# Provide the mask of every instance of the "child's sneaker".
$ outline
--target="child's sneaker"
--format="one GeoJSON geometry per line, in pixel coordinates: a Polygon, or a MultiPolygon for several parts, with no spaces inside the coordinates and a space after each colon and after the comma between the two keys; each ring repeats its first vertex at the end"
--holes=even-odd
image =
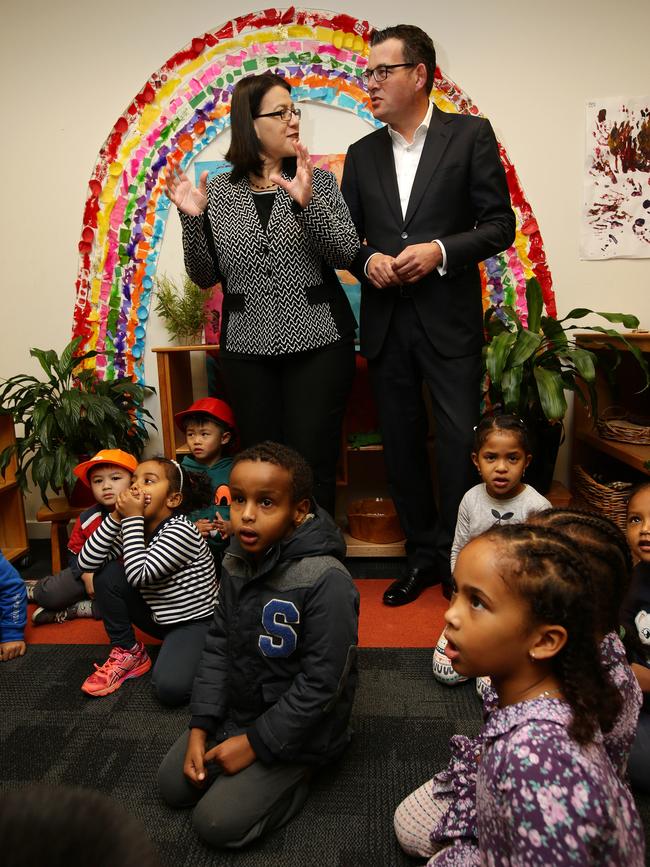
{"type": "Polygon", "coordinates": [[[52,610],[39,607],[35,610],[32,616],[32,623],[35,625],[40,625],[56,623],[62,623],[66,621],[78,618],[88,618],[93,617],[92,604],[92,600],[82,600],[73,605],[61,610],[52,610]]]}
{"type": "Polygon", "coordinates": [[[434,678],[438,681],[448,686],[452,686],[467,681],[468,678],[457,673],[453,668],[449,659],[444,652],[447,645],[447,640],[443,634],[439,638],[433,654],[432,663],[432,667],[434,678]]]}
{"type": "Polygon", "coordinates": [[[39,582],[39,579],[24,579],[24,582],[27,594],[27,598],[28,602],[34,602],[34,589],[39,582]]]}
{"type": "Polygon", "coordinates": [[[103,696],[115,692],[125,680],[141,676],[151,669],[152,664],[144,646],[141,642],[136,642],[130,650],[117,647],[112,649],[108,659],[102,666],[95,665],[96,671],[87,678],[81,688],[86,694],[93,696],[103,696]]]}

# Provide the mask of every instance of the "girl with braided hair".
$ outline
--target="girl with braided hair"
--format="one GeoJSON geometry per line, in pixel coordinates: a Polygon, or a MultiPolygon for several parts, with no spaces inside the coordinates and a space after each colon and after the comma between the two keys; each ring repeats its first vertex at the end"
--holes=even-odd
{"type": "Polygon", "coordinates": [[[602,666],[596,636],[595,596],[582,552],[567,537],[548,527],[520,525],[492,528],[462,549],[455,572],[455,593],[445,617],[449,657],[458,672],[472,676],[489,674],[499,701],[482,730],[480,759],[477,776],[476,805],[479,846],[460,840],[433,857],[431,864],[479,863],[498,865],[626,864],[631,866],[644,864],[643,833],[632,795],[618,776],[604,749],[601,732],[612,731],[623,700],[602,666]]]}
{"type": "MultiPolygon", "coordinates": [[[[639,685],[626,656],[626,651],[618,633],[619,611],[630,585],[632,561],[625,536],[615,524],[603,515],[587,511],[567,508],[547,510],[531,517],[528,523],[553,528],[567,536],[578,545],[590,575],[594,602],[595,636],[599,645],[601,661],[611,682],[616,686],[623,700],[620,712],[611,730],[604,734],[604,745],[609,757],[623,781],[627,781],[627,766],[636,731],[643,697],[639,685]]],[[[477,678],[477,689],[482,696],[485,717],[498,705],[498,699],[487,678],[477,678]]]]}
{"type": "MultiPolygon", "coordinates": [[[[505,591],[516,589],[515,602],[525,609],[527,623],[553,622],[559,609],[561,628],[566,634],[563,645],[545,663],[532,646],[535,662],[528,656],[530,675],[538,675],[531,683],[538,692],[550,694],[532,702],[518,699],[508,706],[517,710],[550,711],[552,724],[539,725],[550,738],[556,724],[569,730],[569,723],[578,727],[565,760],[571,766],[571,751],[583,751],[582,767],[587,767],[601,748],[600,744],[582,748],[575,745],[589,735],[595,719],[608,731],[604,745],[620,777],[624,774],[640,700],[616,636],[610,632],[616,615],[606,614],[624,591],[630,563],[623,534],[605,518],[571,510],[548,510],[527,525],[491,531],[480,537],[482,558],[489,552],[504,563],[495,586],[505,591]],[[594,650],[601,638],[600,655],[606,672],[625,697],[624,704],[601,669],[594,667],[594,650]],[[551,523],[581,544],[581,563],[570,540],[537,524],[551,523]],[[594,706],[606,705],[613,718],[594,718],[594,706]],[[552,674],[550,685],[539,680],[540,674],[552,674]],[[581,693],[587,688],[593,697],[585,703],[581,693]],[[577,669],[571,673],[571,657],[577,660],[577,669]],[[575,619],[577,627],[568,632],[575,619]]],[[[395,812],[395,828],[401,846],[412,855],[434,856],[430,863],[478,863],[476,778],[485,761],[485,736],[495,716],[503,722],[505,706],[499,691],[498,683],[485,694],[486,728],[476,740],[456,735],[451,740],[452,759],[446,769],[406,798],[395,812]]],[[[595,863],[584,857],[579,838],[565,828],[570,858],[564,862],[556,852],[537,853],[539,860],[528,853],[512,863],[595,863]],[[570,849],[574,840],[580,843],[576,849],[570,849]]],[[[600,771],[599,785],[617,796],[627,791],[611,778],[612,765],[597,755],[600,771]]],[[[496,619],[495,605],[478,595],[468,605],[476,621],[496,619]]],[[[454,643],[455,627],[453,602],[448,615],[447,636],[453,643],[449,653],[462,672],[465,637],[461,656],[454,643]]],[[[541,846],[540,830],[529,825],[532,834],[528,841],[534,847],[541,846]]],[[[554,828],[542,819],[542,827],[562,840],[562,828],[554,828]]],[[[492,665],[478,646],[472,653],[483,664],[492,665]]],[[[502,655],[512,654],[512,645],[505,643],[502,655]]],[[[516,741],[521,733],[514,724],[512,734],[516,741]]],[[[540,791],[540,780],[536,781],[531,791],[540,791]]],[[[503,802],[497,810],[513,810],[503,802]]],[[[528,722],[536,729],[535,713],[528,722]]],[[[517,638],[522,641],[530,625],[517,638]]],[[[602,790],[594,795],[602,800],[602,790]]],[[[562,813],[563,805],[553,807],[562,813]]]]}
{"type": "Polygon", "coordinates": [[[105,696],[119,689],[125,680],[143,675],[151,669],[152,664],[143,643],[135,638],[134,625],[163,642],[153,671],[152,682],[156,696],[166,705],[177,705],[188,701],[206,635],[213,613],[217,588],[214,560],[196,525],[187,517],[188,513],[209,503],[213,495],[206,474],[189,473],[173,460],[157,457],[143,462],[136,467],[130,488],[119,495],[114,508],[85,543],[79,555],[81,569],[96,572],[95,593],[112,647],[108,660],[84,681],[81,689],[90,696],[105,696]]]}

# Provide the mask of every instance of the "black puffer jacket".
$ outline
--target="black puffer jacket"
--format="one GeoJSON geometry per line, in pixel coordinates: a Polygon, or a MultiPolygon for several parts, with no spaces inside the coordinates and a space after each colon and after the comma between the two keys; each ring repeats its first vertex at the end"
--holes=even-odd
{"type": "Polygon", "coordinates": [[[246,733],[258,758],[265,763],[277,760],[321,765],[339,756],[350,739],[349,722],[357,679],[356,656],[359,596],[348,572],[340,561],[346,550],[340,533],[327,513],[318,509],[314,518],[305,522],[289,537],[268,551],[258,567],[243,553],[234,537],[223,561],[223,572],[214,616],[193,688],[190,727],[202,728],[220,741],[235,734],[246,733]]]}

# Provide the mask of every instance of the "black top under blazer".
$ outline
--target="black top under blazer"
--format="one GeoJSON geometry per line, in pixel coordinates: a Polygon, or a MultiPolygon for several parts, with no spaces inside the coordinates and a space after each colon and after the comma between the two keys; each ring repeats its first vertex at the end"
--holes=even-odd
{"type": "Polygon", "coordinates": [[[266,231],[262,227],[248,182],[245,178],[233,182],[231,173],[218,175],[207,184],[208,205],[205,214],[194,218],[180,212],[186,270],[191,279],[204,289],[221,281],[224,295],[221,347],[228,352],[239,354],[277,355],[325,346],[354,333],[356,323],[346,295],[332,269],[348,267],[359,250],[358,236],[334,177],[330,172],[315,168],[313,178],[313,198],[306,208],[300,209],[284,190],[278,188],[266,231]]]}
{"type": "Polygon", "coordinates": [[[404,219],[402,215],[391,140],[387,126],[372,133],[349,147],[341,187],[360,238],[365,241],[350,269],[362,284],[360,334],[362,355],[372,359],[378,355],[385,340],[399,289],[376,290],[364,276],[364,265],[373,251],[396,256],[409,245],[440,239],[447,253],[447,273],[442,278],[436,269],[410,289],[420,319],[435,348],[446,357],[458,357],[479,352],[483,342],[481,286],[478,263],[506,249],[515,239],[515,219],[494,133],[488,120],[472,116],[443,113],[435,105],[404,219]]]}

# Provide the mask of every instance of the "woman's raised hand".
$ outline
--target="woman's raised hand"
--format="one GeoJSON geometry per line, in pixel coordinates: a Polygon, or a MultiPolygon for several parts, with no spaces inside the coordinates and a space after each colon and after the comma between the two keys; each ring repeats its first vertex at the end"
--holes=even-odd
{"type": "Polygon", "coordinates": [[[198,216],[202,214],[207,206],[207,183],[208,171],[203,171],[200,177],[198,188],[192,184],[188,177],[177,164],[168,164],[166,179],[166,193],[171,202],[182,212],[189,216],[198,216]]]}
{"type": "Polygon", "coordinates": [[[303,209],[311,202],[313,191],[313,167],[307,147],[297,139],[294,143],[297,161],[295,177],[290,181],[277,174],[272,174],[269,179],[287,192],[303,209]]]}

